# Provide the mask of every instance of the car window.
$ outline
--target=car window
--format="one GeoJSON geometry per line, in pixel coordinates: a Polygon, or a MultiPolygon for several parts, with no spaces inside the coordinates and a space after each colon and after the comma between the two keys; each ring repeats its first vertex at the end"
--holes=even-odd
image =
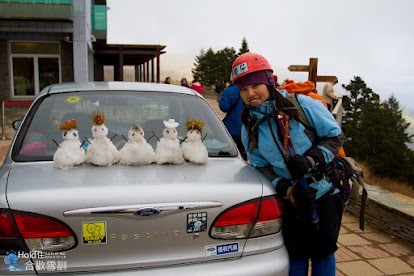
{"type": "Polygon", "coordinates": [[[164,127],[163,120],[174,119],[181,125],[177,128],[180,139],[184,139],[187,132],[184,126],[186,121],[191,118],[202,119],[206,124],[203,133],[204,143],[210,156],[236,156],[237,152],[232,141],[221,122],[207,102],[201,98],[191,95],[179,94],[164,92],[129,92],[115,91],[91,92],[79,92],[55,94],[48,95],[30,110],[18,136],[13,151],[13,160],[20,161],[52,160],[53,155],[62,139],[62,132],[58,127],[67,120],[76,119],[80,139],[85,148],[92,139],[91,130],[92,126],[91,117],[92,112],[97,111],[104,113],[106,120],[105,124],[109,131],[108,136],[119,150],[126,141],[128,132],[133,124],[138,124],[142,126],[145,133],[145,137],[155,150],[158,138],[161,138],[164,127]]]}

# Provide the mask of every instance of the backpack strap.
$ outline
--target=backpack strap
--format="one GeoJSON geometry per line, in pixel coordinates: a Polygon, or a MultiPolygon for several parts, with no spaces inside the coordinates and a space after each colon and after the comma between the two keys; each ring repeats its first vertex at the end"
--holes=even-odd
{"type": "Polygon", "coordinates": [[[368,195],[368,194],[363,177],[363,170],[359,165],[353,158],[349,157],[343,157],[350,165],[352,168],[354,173],[353,174],[351,179],[353,183],[351,194],[351,195],[355,200],[358,198],[360,187],[362,187],[361,203],[360,214],[360,229],[364,231],[365,215],[366,203],[368,195]]]}
{"type": "Polygon", "coordinates": [[[286,97],[296,108],[298,112],[298,116],[300,123],[302,123],[305,127],[309,129],[314,130],[314,129],[310,124],[302,108],[297,99],[297,94],[295,93],[290,93],[286,92],[287,96],[286,97]]]}
{"type": "MultiPolygon", "coordinates": [[[[359,187],[362,187],[361,207],[359,221],[361,230],[364,230],[365,218],[365,212],[367,196],[367,192],[363,178],[363,172],[361,167],[357,164],[355,160],[350,157],[346,157],[341,159],[343,163],[347,165],[347,170],[348,174],[352,181],[352,189],[350,197],[355,199],[359,193],[359,187]]],[[[308,129],[315,131],[315,130],[310,124],[302,108],[297,99],[297,93],[290,93],[286,92],[287,96],[286,97],[296,108],[298,112],[298,117],[300,122],[308,129]]],[[[336,156],[337,159],[340,156],[336,156]]]]}

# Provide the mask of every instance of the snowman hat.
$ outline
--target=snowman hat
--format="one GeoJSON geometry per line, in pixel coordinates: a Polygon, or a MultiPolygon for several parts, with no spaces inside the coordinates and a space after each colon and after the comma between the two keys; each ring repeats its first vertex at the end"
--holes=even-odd
{"type": "Polygon", "coordinates": [[[167,121],[163,121],[163,122],[165,126],[165,127],[170,128],[177,128],[179,125],[179,123],[174,121],[176,120],[174,119],[170,119],[167,121]]]}
{"type": "Polygon", "coordinates": [[[186,127],[187,131],[193,130],[197,130],[201,133],[202,133],[202,129],[205,127],[205,123],[201,120],[197,119],[189,119],[185,124],[185,129],[186,127]]]}
{"type": "Polygon", "coordinates": [[[76,121],[75,119],[71,119],[66,121],[65,122],[65,123],[59,126],[60,131],[61,130],[65,130],[67,131],[72,129],[76,129],[77,125],[76,121]]]}
{"type": "Polygon", "coordinates": [[[102,112],[94,111],[93,111],[91,119],[93,125],[99,125],[99,126],[104,124],[106,121],[106,119],[103,113],[102,112]]]}

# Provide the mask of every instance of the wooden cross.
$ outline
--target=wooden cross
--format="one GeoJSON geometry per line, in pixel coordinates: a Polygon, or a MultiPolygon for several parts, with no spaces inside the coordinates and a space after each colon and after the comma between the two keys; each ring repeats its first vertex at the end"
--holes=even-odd
{"type": "Polygon", "coordinates": [[[316,86],[317,81],[318,82],[334,82],[338,80],[336,76],[318,76],[317,73],[318,62],[318,58],[310,58],[310,60],[309,65],[290,65],[288,68],[289,71],[302,72],[308,72],[308,80],[314,82],[316,86]]]}

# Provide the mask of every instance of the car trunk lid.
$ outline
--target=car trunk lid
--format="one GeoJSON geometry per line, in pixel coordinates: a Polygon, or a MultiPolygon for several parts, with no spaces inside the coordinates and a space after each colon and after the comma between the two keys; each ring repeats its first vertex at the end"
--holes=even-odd
{"type": "Polygon", "coordinates": [[[209,227],[216,217],[224,210],[239,203],[262,196],[263,187],[255,173],[243,162],[236,158],[210,158],[208,166],[186,165],[154,165],[133,167],[123,166],[102,167],[86,166],[64,170],[54,169],[52,162],[26,163],[16,163],[12,166],[7,187],[7,196],[11,210],[27,211],[27,202],[31,203],[31,212],[51,217],[63,222],[74,231],[78,243],[76,247],[64,253],[68,271],[103,270],[159,266],[192,262],[201,262],[221,258],[232,258],[241,256],[245,240],[224,240],[212,239],[209,235],[209,227]]]}

